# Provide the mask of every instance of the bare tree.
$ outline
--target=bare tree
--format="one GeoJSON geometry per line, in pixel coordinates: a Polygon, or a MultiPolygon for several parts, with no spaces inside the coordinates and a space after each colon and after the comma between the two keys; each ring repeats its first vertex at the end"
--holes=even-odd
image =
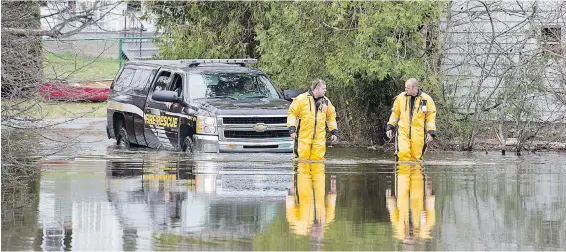
{"type": "Polygon", "coordinates": [[[544,62],[545,54],[540,34],[541,28],[556,23],[564,13],[563,2],[544,2],[545,6],[539,6],[538,2],[479,1],[453,2],[446,20],[446,48],[443,66],[447,77],[447,92],[454,111],[471,124],[466,134],[465,149],[472,150],[478,135],[493,127],[503,152],[506,145],[506,138],[512,130],[508,127],[506,122],[515,122],[513,129],[517,137],[516,150],[520,151],[525,140],[533,138],[533,134],[539,131],[534,125],[544,125],[549,122],[559,122],[560,118],[543,116],[548,113],[563,111],[564,107],[543,106],[542,98],[550,94],[549,89],[544,88],[544,74],[549,68],[544,62]]]}
{"type": "MultiPolygon", "coordinates": [[[[27,36],[47,36],[53,38],[59,38],[68,37],[78,33],[88,26],[94,25],[103,18],[107,14],[113,11],[122,1],[104,1],[98,0],[96,1],[85,1],[77,5],[76,1],[54,1],[36,2],[26,5],[30,8],[38,8],[42,5],[44,6],[45,14],[38,16],[30,11],[21,12],[17,10],[14,14],[23,14],[21,15],[12,15],[8,18],[4,19],[4,13],[2,13],[2,22],[8,22],[15,25],[16,27],[6,26],[2,26],[2,32],[14,35],[27,36]],[[18,27],[18,24],[37,21],[39,19],[43,19],[45,23],[49,26],[49,29],[43,29],[35,27],[18,27]]],[[[26,3],[12,2],[3,3],[5,5],[14,4],[16,8],[26,3]]],[[[18,9],[10,8],[10,12],[18,9]]]]}
{"type": "MultiPolygon", "coordinates": [[[[68,141],[55,140],[60,144],[46,148],[37,145],[38,138],[46,138],[38,132],[54,123],[45,123],[42,115],[36,112],[41,110],[42,100],[38,94],[39,87],[45,80],[43,73],[43,39],[48,37],[54,39],[65,38],[76,34],[88,27],[95,25],[106,15],[114,10],[122,1],[88,1],[78,4],[74,1],[2,1],[1,51],[2,55],[2,83],[1,94],[3,99],[1,112],[2,126],[2,181],[16,181],[34,174],[36,170],[29,168],[29,164],[37,159],[38,155],[45,155],[54,153],[59,149],[69,145],[72,139],[68,141]]],[[[65,82],[65,77],[60,80],[65,82]]]]}
{"type": "Polygon", "coordinates": [[[78,6],[72,1],[57,1],[37,2],[15,1],[2,1],[2,98],[19,98],[31,95],[33,90],[42,79],[42,37],[61,38],[71,36],[81,31],[87,27],[95,24],[119,5],[122,1],[101,1],[83,2],[78,6]],[[40,4],[44,5],[41,12],[40,4]]]}

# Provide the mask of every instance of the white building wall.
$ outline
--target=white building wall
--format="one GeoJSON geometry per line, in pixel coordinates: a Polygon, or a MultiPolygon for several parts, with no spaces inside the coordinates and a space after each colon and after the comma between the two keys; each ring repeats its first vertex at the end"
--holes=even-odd
{"type": "Polygon", "coordinates": [[[477,101],[484,102],[487,108],[501,100],[506,90],[507,97],[517,89],[519,84],[533,86],[528,88],[532,95],[524,95],[524,100],[530,102],[537,112],[540,121],[559,119],[566,113],[566,106],[550,93],[555,88],[560,87],[564,88],[564,75],[556,74],[558,68],[564,74],[566,67],[563,49],[561,61],[540,61],[542,53],[540,32],[543,27],[562,27],[561,39],[563,48],[566,41],[566,2],[558,1],[487,1],[485,5],[478,1],[453,1],[445,18],[440,24],[441,29],[445,31],[442,69],[446,77],[445,88],[448,96],[454,100],[455,108],[465,111],[471,103],[473,108],[477,101]],[[525,73],[533,74],[535,69],[540,66],[540,83],[549,90],[543,93],[534,88],[534,81],[526,81],[525,73]],[[474,97],[475,92],[479,92],[479,98],[474,97]]]}
{"type": "MultiPolygon", "coordinates": [[[[41,16],[50,16],[41,19],[42,29],[47,30],[51,29],[70,17],[86,10],[95,9],[94,16],[96,23],[85,28],[81,33],[94,33],[134,31],[138,31],[143,25],[144,32],[151,33],[155,33],[155,27],[152,22],[139,20],[142,12],[133,12],[127,8],[127,4],[121,1],[112,0],[106,1],[94,1],[90,0],[74,1],[58,0],[56,1],[48,1],[45,5],[41,7],[41,16]],[[93,5],[97,2],[104,2],[104,7],[97,7],[93,5]],[[73,9],[73,1],[75,6],[73,9]]],[[[82,23],[76,22],[70,22],[61,32],[67,32],[77,28],[82,23]]]]}

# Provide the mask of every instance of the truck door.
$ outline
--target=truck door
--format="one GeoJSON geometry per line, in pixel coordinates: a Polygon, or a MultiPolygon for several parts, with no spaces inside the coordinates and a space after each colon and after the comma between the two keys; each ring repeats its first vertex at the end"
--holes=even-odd
{"type": "Polygon", "coordinates": [[[181,96],[183,95],[183,74],[166,69],[162,69],[158,74],[153,86],[149,91],[147,98],[146,106],[144,111],[145,115],[145,120],[146,134],[145,138],[149,147],[156,148],[178,149],[179,127],[180,127],[179,118],[177,110],[182,110],[182,106],[179,104],[174,104],[156,101],[151,98],[153,92],[160,90],[167,90],[178,91],[181,96]]]}
{"type": "MultiPolygon", "coordinates": [[[[145,106],[147,98],[148,90],[150,89],[150,85],[158,70],[148,67],[138,67],[133,77],[130,94],[131,94],[131,102],[134,106],[139,107],[139,111],[142,112],[145,106]]],[[[138,144],[147,146],[148,145],[145,139],[145,135],[144,114],[143,113],[139,114],[135,114],[133,118],[133,133],[130,134],[135,137],[138,144]]]]}

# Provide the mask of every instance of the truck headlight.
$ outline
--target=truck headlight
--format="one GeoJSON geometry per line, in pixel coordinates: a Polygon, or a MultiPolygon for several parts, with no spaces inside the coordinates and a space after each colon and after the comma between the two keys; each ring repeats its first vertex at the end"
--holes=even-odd
{"type": "Polygon", "coordinates": [[[216,134],[216,118],[211,117],[199,116],[197,117],[196,128],[196,133],[201,134],[216,134]]]}

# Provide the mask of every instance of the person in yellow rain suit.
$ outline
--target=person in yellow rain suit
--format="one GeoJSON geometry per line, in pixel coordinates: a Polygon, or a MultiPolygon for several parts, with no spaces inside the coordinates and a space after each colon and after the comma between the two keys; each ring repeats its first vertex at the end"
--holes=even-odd
{"type": "Polygon", "coordinates": [[[431,142],[436,134],[436,126],[435,122],[436,116],[436,108],[433,99],[427,94],[420,90],[418,81],[414,78],[410,78],[405,83],[405,92],[403,92],[396,97],[392,108],[392,112],[386,128],[387,137],[391,139],[393,134],[394,127],[398,125],[397,135],[396,158],[399,161],[413,161],[418,162],[422,160],[422,156],[426,149],[427,143],[431,142]]]}
{"type": "Polygon", "coordinates": [[[335,108],[327,97],[325,97],[326,89],[326,83],[320,79],[316,79],[312,81],[310,89],[306,92],[297,96],[293,101],[288,111],[287,124],[291,138],[295,141],[294,148],[294,155],[300,159],[323,160],[326,150],[326,126],[332,134],[331,139],[334,144],[338,138],[338,133],[335,108]]]}
{"type": "Polygon", "coordinates": [[[391,189],[387,189],[386,194],[386,204],[390,214],[390,219],[393,228],[394,238],[410,243],[414,238],[428,239],[432,238],[431,231],[435,224],[436,217],[435,214],[435,197],[432,193],[432,188],[429,178],[425,183],[421,165],[415,164],[406,164],[399,164],[396,179],[396,190],[397,198],[391,194],[391,189]]]}
{"type": "Polygon", "coordinates": [[[333,222],[335,217],[336,193],[336,183],[335,176],[331,177],[330,193],[325,197],[325,172],[324,163],[318,162],[314,163],[308,162],[299,162],[298,164],[296,177],[294,177],[292,186],[286,199],[286,217],[292,232],[296,234],[305,236],[309,235],[315,238],[322,239],[327,225],[333,222]]]}

